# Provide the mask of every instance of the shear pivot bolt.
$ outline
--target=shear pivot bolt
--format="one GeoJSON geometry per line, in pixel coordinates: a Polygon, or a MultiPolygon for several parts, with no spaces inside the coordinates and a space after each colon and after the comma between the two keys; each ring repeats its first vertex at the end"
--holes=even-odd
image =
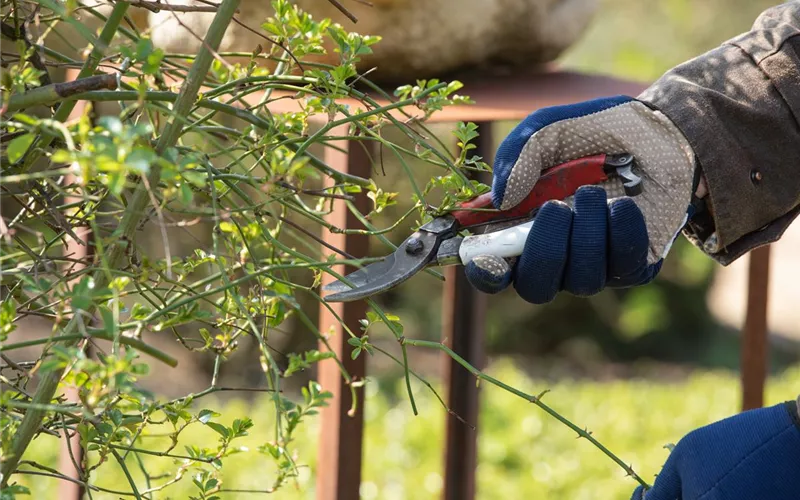
{"type": "Polygon", "coordinates": [[[420,253],[424,248],[424,244],[419,238],[414,238],[409,240],[406,246],[406,252],[411,255],[415,255],[420,253]]]}

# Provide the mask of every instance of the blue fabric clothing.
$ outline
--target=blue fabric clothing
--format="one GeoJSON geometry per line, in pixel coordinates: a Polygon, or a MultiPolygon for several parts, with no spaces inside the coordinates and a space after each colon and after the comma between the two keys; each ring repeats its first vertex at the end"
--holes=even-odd
{"type": "Polygon", "coordinates": [[[795,400],[769,407],[747,411],[692,431],[679,441],[669,456],[650,490],[645,492],[640,485],[634,492],[630,500],[800,500],[800,421],[795,400]]]}

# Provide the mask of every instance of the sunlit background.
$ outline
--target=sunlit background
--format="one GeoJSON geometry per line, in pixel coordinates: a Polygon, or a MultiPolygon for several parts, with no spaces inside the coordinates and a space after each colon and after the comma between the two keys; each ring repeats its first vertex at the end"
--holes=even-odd
{"type": "MultiPolygon", "coordinates": [[[[681,239],[675,246],[657,281],[645,287],[622,291],[608,291],[586,300],[563,295],[547,307],[526,304],[509,291],[489,299],[486,345],[489,358],[488,373],[533,395],[550,388],[546,401],[609,446],[650,482],[668,455],[665,445],[676,442],[687,431],[739,411],[739,333],[744,315],[747,257],[724,269],[681,239]]],[[[484,385],[478,429],[478,499],[538,498],[569,499],[627,498],[636,484],[600,452],[530,404],[496,388],[484,385]]],[[[565,68],[649,82],[674,65],[692,57],[747,29],[762,10],[777,2],[758,0],[660,0],[656,1],[604,0],[589,30],[558,62],[565,68]]],[[[382,356],[369,358],[362,499],[436,499],[442,488],[444,425],[448,416],[427,388],[420,384],[412,385],[421,414],[412,416],[399,367],[382,356]]],[[[800,391],[800,314],[792,281],[800,275],[800,226],[795,225],[774,248],[770,301],[771,346],[767,404],[795,398],[800,391]]],[[[422,275],[377,299],[382,306],[403,319],[407,338],[440,339],[442,283],[422,275]]],[[[181,358],[177,370],[154,364],[145,386],[160,394],[177,396],[207,387],[213,357],[199,358],[172,346],[173,338],[154,338],[161,348],[181,358]]],[[[255,447],[263,442],[271,415],[267,402],[256,399],[207,399],[202,404],[217,409],[229,420],[248,414],[257,426],[240,444],[255,447]]],[[[258,384],[262,377],[255,351],[245,344],[223,370],[223,380],[230,385],[258,384]]],[[[265,463],[233,457],[223,469],[227,487],[263,488],[265,463]]],[[[293,487],[281,491],[280,498],[314,498],[313,476],[317,426],[315,421],[299,438],[298,447],[312,463],[301,475],[296,492],[293,487]]],[[[290,326],[270,340],[279,351],[311,348],[316,340],[297,323],[290,326]]],[[[411,366],[441,390],[441,359],[435,352],[411,351],[411,366]]],[[[389,157],[385,159],[386,175],[375,180],[402,193],[405,176],[389,157]]],[[[55,480],[37,479],[29,483],[34,498],[53,498],[55,480]]],[[[58,450],[36,442],[31,449],[41,463],[56,463],[58,450]]],[[[391,208],[375,225],[382,227],[409,208],[406,200],[391,208]]],[[[181,434],[186,444],[214,438],[205,427],[181,434]]],[[[386,332],[374,331],[375,343],[393,352],[398,345],[386,332]]],[[[187,481],[171,490],[170,498],[186,498],[193,486],[187,481]]],[[[171,461],[151,456],[152,469],[175,470],[171,461]]],[[[387,236],[397,244],[407,236],[409,223],[387,236]]],[[[501,123],[494,132],[499,141],[515,124],[501,123]]],[[[315,374],[294,377],[295,390],[315,374]]],[[[109,485],[120,479],[111,475],[99,479],[99,485],[109,485]]],[[[420,166],[417,176],[423,183],[432,172],[420,166]]],[[[309,300],[304,303],[313,319],[318,305],[309,300]]],[[[375,256],[389,251],[377,243],[373,248],[375,256]]],[[[435,127],[444,138],[450,135],[446,126],[435,127]]]]}

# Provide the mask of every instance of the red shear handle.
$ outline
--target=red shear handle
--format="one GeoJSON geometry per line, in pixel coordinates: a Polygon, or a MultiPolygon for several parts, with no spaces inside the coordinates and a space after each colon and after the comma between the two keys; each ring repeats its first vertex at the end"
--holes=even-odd
{"type": "MultiPolygon", "coordinates": [[[[608,180],[608,175],[605,170],[606,154],[600,154],[593,156],[573,160],[545,170],[527,197],[513,208],[503,211],[468,211],[456,209],[452,213],[462,227],[485,223],[493,221],[525,216],[529,214],[551,200],[562,200],[574,194],[581,186],[598,184],[608,180]]],[[[465,209],[493,209],[491,191],[463,203],[458,206],[465,209]]]]}

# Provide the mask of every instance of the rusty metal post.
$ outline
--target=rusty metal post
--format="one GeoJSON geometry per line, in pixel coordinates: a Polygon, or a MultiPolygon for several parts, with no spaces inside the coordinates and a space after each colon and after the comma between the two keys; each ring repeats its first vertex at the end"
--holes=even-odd
{"type": "MultiPolygon", "coordinates": [[[[350,389],[333,359],[320,362],[318,380],[324,390],[331,391],[333,395],[330,405],[322,410],[319,420],[321,424],[318,451],[316,494],[317,500],[358,500],[361,474],[363,439],[363,412],[364,408],[363,391],[357,389],[357,409],[353,414],[349,414],[353,402],[350,389]]],[[[352,348],[347,343],[348,336],[339,322],[325,306],[321,305],[319,323],[319,330],[324,335],[331,331],[330,344],[353,379],[363,379],[366,372],[364,355],[352,360],[350,354],[352,348]]],[[[326,147],[325,160],[327,164],[340,171],[364,177],[370,177],[370,160],[362,145],[350,144],[349,154],[326,147]]],[[[325,241],[334,247],[356,256],[368,255],[369,241],[367,235],[355,235],[333,234],[323,229],[325,241]]],[[[359,320],[366,317],[366,304],[363,300],[349,303],[334,303],[328,304],[353,332],[360,333],[359,320]]],[[[345,205],[345,201],[337,199],[334,203],[334,209],[327,220],[337,228],[361,228],[360,223],[345,205]]],[[[365,194],[358,194],[355,205],[363,214],[369,211],[370,201],[365,194]]],[[[343,266],[336,266],[336,272],[344,274],[356,269],[347,269],[343,266]]],[[[323,279],[323,285],[334,280],[327,273],[323,279]]],[[[345,140],[338,144],[345,149],[349,146],[345,140]]],[[[321,342],[320,351],[328,350],[321,342]]],[[[347,131],[338,134],[334,130],[333,135],[344,135],[347,131]]]]}
{"type": "MultiPolygon", "coordinates": [[[[453,266],[445,270],[446,281],[443,299],[442,316],[442,337],[445,344],[471,364],[482,370],[485,363],[485,352],[484,348],[487,296],[478,292],[468,282],[462,266],[453,266]]],[[[453,417],[448,417],[446,428],[445,460],[443,500],[472,500],[476,494],[477,431],[453,417]]],[[[443,355],[448,407],[472,426],[477,426],[479,411],[479,391],[475,377],[447,355],[443,355]]],[[[489,163],[492,147],[491,122],[480,122],[478,131],[480,135],[475,143],[477,147],[474,154],[481,156],[489,163]]]]}
{"type": "MultiPolygon", "coordinates": [[[[76,480],[81,480],[84,455],[80,442],[80,436],[76,430],[71,436],[65,428],[59,460],[59,471],[66,476],[76,480]]],[[[64,255],[74,259],[86,261],[91,254],[89,244],[92,234],[90,228],[73,226],[73,231],[83,241],[79,242],[67,235],[64,251],[64,255]]],[[[59,500],[80,500],[85,494],[84,485],[70,481],[61,481],[59,485],[59,500]]],[[[68,119],[72,120],[80,117],[86,108],[86,101],[78,101],[68,119]]],[[[65,396],[68,402],[78,402],[78,392],[76,387],[68,387],[65,391],[65,396]]],[[[66,73],[66,81],[71,81],[77,78],[78,69],[68,69],[66,73]]],[[[81,263],[68,263],[65,267],[72,268],[73,272],[78,271],[85,266],[81,263]]],[[[82,200],[77,197],[67,197],[64,203],[73,203],[82,200]]],[[[75,181],[75,177],[70,175],[65,178],[65,184],[69,185],[75,181]]]]}
{"type": "Polygon", "coordinates": [[[768,350],[768,293],[770,273],[770,246],[763,246],[750,252],[749,263],[747,312],[744,325],[741,354],[742,411],[762,407],[767,368],[768,350]]]}

